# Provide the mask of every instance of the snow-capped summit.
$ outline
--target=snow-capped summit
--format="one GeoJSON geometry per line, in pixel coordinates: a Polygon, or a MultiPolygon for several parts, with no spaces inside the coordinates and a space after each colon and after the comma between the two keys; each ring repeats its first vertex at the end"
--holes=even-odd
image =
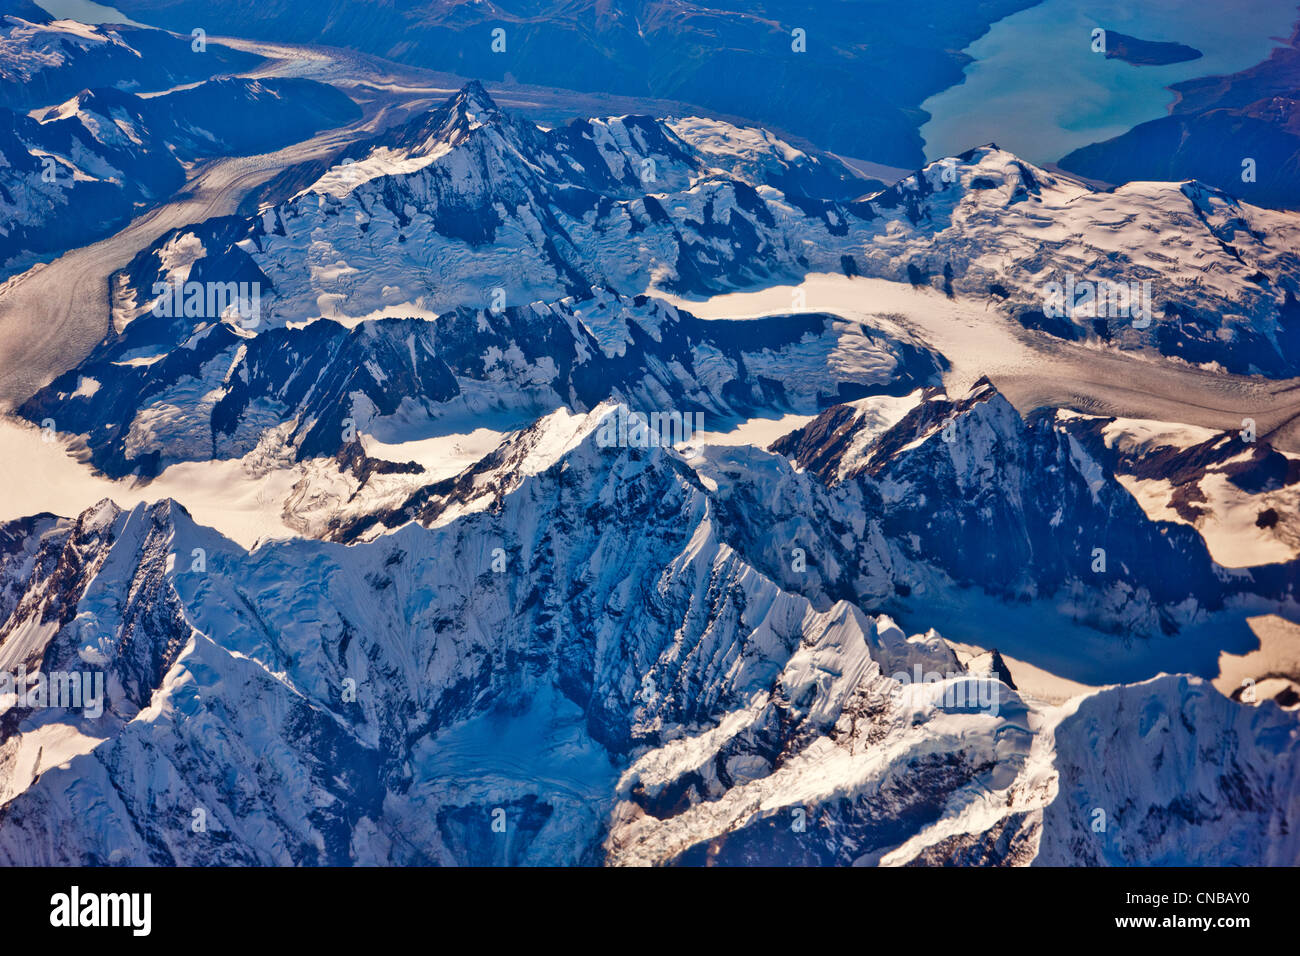
{"type": "MultiPolygon", "coordinates": [[[[1023,418],[986,379],[956,398],[934,388],[918,395],[915,404],[884,429],[867,410],[844,406],[830,409],[772,446],[832,489],[827,508],[842,521],[858,511],[877,516],[880,540],[899,543],[901,557],[940,569],[961,585],[977,584],[989,592],[1023,600],[1046,598],[1073,608],[1072,615],[1104,629],[1135,633],[1171,633],[1204,620],[1206,613],[1222,607],[1228,595],[1242,590],[1283,602],[1295,599],[1295,564],[1288,574],[1229,581],[1210,557],[1202,539],[1190,527],[1150,520],[1104,460],[1095,459],[1055,413],[1043,410],[1023,418]]],[[[898,562],[868,553],[844,556],[845,575],[870,574],[870,568],[898,562]]],[[[925,578],[896,569],[894,576],[908,594],[925,578]]]]}
{"type": "Polygon", "coordinates": [[[492,502],[431,529],[414,525],[354,546],[292,540],[245,553],[168,502],[125,512],[104,501],[73,521],[45,517],[0,528],[0,594],[25,593],[0,609],[0,664],[55,671],[92,658],[107,676],[101,716],[45,711],[26,702],[5,711],[5,801],[0,854],[5,863],[237,863],[650,864],[712,862],[852,864],[1061,862],[1064,853],[1117,862],[1207,862],[1226,832],[1243,860],[1290,860],[1295,840],[1274,838],[1294,815],[1296,721],[1272,704],[1250,709],[1179,676],[1099,692],[1059,708],[1028,699],[988,668],[967,669],[938,633],[908,634],[891,619],[840,600],[822,608],[780,587],[734,547],[720,496],[670,449],[601,448],[588,430],[554,422],[553,435],[499,475],[522,478],[488,490],[492,502]],[[1190,814],[1177,775],[1208,746],[1217,754],[1190,814]],[[1138,726],[1121,740],[1092,728],[1117,716],[1138,726]],[[1102,834],[1088,826],[1100,804],[1115,820],[1102,834]],[[1248,792],[1249,804],[1229,818],[1216,810],[1248,792]],[[496,840],[492,820],[504,819],[511,840],[496,840]]]}
{"type": "Polygon", "coordinates": [[[391,138],[394,146],[405,146],[413,152],[431,153],[441,148],[459,146],[472,130],[487,125],[508,122],[479,80],[468,83],[442,107],[426,114],[415,123],[400,127],[391,138]]]}
{"type": "Polygon", "coordinates": [[[348,322],[375,315],[430,315],[458,307],[554,300],[602,284],[627,295],[652,291],[699,296],[799,280],[813,272],[868,276],[936,288],[1001,311],[1037,333],[1108,347],[1154,350],[1187,362],[1275,376],[1295,374],[1300,315],[1300,226],[1295,215],[1259,209],[1196,185],[1132,183],[1107,193],[1039,168],[991,145],[933,163],[895,185],[864,197],[866,183],[830,156],[813,156],[769,135],[702,121],[626,116],[543,129],[498,110],[481,86],[469,86],[445,105],[345,151],[325,173],[250,219],[223,219],[167,233],[125,269],[114,325],[122,329],[154,305],[153,286],[171,275],[170,250],[185,244],[209,280],[256,277],[264,284],[266,328],[332,316],[348,322]]]}
{"type": "MultiPolygon", "coordinates": [[[[830,155],[713,119],[624,115],[542,127],[501,110],[480,82],[330,155],[353,131],[329,130],[232,214],[166,231],[110,279],[107,333],[91,353],[27,399],[0,435],[32,487],[0,523],[0,864],[317,865],[1289,863],[1300,855],[1300,710],[1283,655],[1242,638],[1249,624],[1286,625],[1300,598],[1294,523],[1276,512],[1296,502],[1300,465],[1280,438],[1086,414],[1010,397],[1027,361],[1063,354],[1180,383],[1181,360],[1277,375],[1300,369],[1288,345],[1300,330],[1296,217],[1255,209],[1198,184],[1133,183],[1107,194],[988,145],[936,163],[883,190],[830,155]],[[1275,561],[1222,563],[1222,524],[1264,521],[1275,561]],[[1139,289],[1140,313],[1111,316],[1103,282],[1139,289]],[[1159,350],[1139,358],[1099,354],[1104,348],[1159,350]],[[986,343],[1015,344],[1017,367],[986,343]]],[[[99,87],[44,103],[38,118],[0,110],[0,157],[34,189],[0,194],[35,236],[64,208],[34,184],[48,160],[71,174],[72,188],[135,212],[210,157],[304,136],[356,108],[337,90],[305,79],[240,76],[149,97],[99,87]]],[[[1231,381],[1236,394],[1282,394],[1279,383],[1231,381]]],[[[364,124],[387,113],[373,87],[364,124]]],[[[89,30],[87,49],[115,42],[89,30]]]]}
{"type": "Polygon", "coordinates": [[[357,433],[429,437],[477,416],[490,416],[494,424],[517,428],[560,406],[584,413],[611,397],[641,409],[705,415],[713,426],[758,413],[814,414],[829,405],[866,395],[895,394],[935,383],[943,360],[929,350],[858,324],[818,313],[739,322],[704,321],[654,298],[623,296],[597,288],[580,297],[497,310],[461,308],[435,318],[373,319],[349,327],[328,319],[251,335],[233,321],[205,322],[181,317],[199,329],[173,348],[152,344],[176,326],[176,318],[143,316],[25,403],[18,413],[34,421],[55,420],[59,431],[85,440],[94,466],[115,477],[133,472],[150,478],[173,462],[235,458],[273,446],[291,460],[334,455],[357,433]]]}

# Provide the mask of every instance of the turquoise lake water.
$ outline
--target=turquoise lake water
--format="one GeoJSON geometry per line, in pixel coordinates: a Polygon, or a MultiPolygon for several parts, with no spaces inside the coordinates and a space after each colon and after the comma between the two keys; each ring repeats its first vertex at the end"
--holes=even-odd
{"type": "Polygon", "coordinates": [[[136,23],[112,7],[86,0],[32,0],[53,17],[60,19],[72,19],[88,24],[111,23],[122,23],[129,24],[136,23]]]}
{"type": "MultiPolygon", "coordinates": [[[[930,98],[922,105],[933,117],[921,130],[927,159],[942,158],[991,141],[1035,163],[1053,162],[1075,148],[1115,136],[1140,123],[1165,115],[1175,96],[1165,87],[1180,80],[1236,72],[1262,61],[1289,36],[1299,15],[1296,0],[1231,0],[1216,3],[1182,0],[1050,0],[1000,21],[964,51],[976,60],[967,67],[965,82],[930,98]],[[1176,41],[1195,47],[1204,54],[1199,60],[1164,66],[1135,66],[1091,51],[1091,31],[1099,25],[1146,40],[1176,41]]],[[[50,14],[91,23],[132,22],[113,7],[86,0],[36,0],[50,14]]]]}
{"type": "Polygon", "coordinates": [[[1184,79],[1236,72],[1262,61],[1290,35],[1298,14],[1296,0],[1230,0],[1214,3],[1173,0],[1097,0],[1047,0],[1043,4],[1001,20],[964,52],[976,59],[966,70],[966,82],[930,98],[922,105],[933,117],[921,130],[928,160],[940,158],[992,141],[1034,163],[1052,162],[1076,148],[1117,135],[1138,124],[1165,115],[1175,96],[1165,86],[1184,79]],[[1146,40],[1177,41],[1194,47],[1204,54],[1199,60],[1163,66],[1135,66],[1091,51],[1091,33],[1098,26],[1146,40]]]}

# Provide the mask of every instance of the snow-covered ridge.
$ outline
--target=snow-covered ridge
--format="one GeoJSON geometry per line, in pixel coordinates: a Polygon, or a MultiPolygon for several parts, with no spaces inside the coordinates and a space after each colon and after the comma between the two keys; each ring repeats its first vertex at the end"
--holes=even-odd
{"type": "MultiPolygon", "coordinates": [[[[1104,629],[1135,633],[1172,633],[1202,623],[1236,594],[1259,595],[1281,608],[1296,600],[1300,566],[1296,561],[1259,568],[1246,575],[1228,572],[1214,562],[1200,536],[1190,528],[1147,516],[1126,487],[1111,458],[1097,454],[1072,430],[1072,420],[1043,410],[1024,418],[985,380],[963,397],[932,389],[883,432],[875,420],[852,406],[836,406],[772,445],[807,473],[825,518],[809,522],[802,515],[818,513],[807,507],[793,509],[788,520],[799,522],[799,537],[812,536],[821,564],[826,594],[851,593],[920,604],[935,586],[917,566],[939,568],[956,581],[1020,600],[1051,600],[1062,614],[1104,629]],[[853,522],[855,539],[873,543],[850,549],[818,529],[853,522]]],[[[734,492],[770,522],[785,509],[764,497],[763,483],[733,481],[734,492]]]]}
{"type": "MultiPolygon", "coordinates": [[[[214,222],[188,230],[203,247],[214,277],[260,276],[268,287],[270,326],[332,316],[347,321],[393,309],[432,314],[456,307],[552,300],[599,283],[629,295],[656,290],[690,296],[790,282],[815,271],[877,277],[976,297],[1041,333],[1119,348],[1150,348],[1188,362],[1276,376],[1295,374],[1300,332],[1300,219],[1294,214],[1261,210],[1194,183],[1136,183],[1105,193],[1032,166],[991,145],[940,161],[867,198],[850,199],[854,182],[829,156],[810,156],[762,132],[703,127],[698,121],[629,117],[579,121],[549,131],[506,115],[473,83],[442,107],[348,150],[316,183],[249,220],[214,222]],[[1134,319],[1072,293],[1069,315],[1055,316],[1049,290],[1101,282],[1147,290],[1151,313],[1134,319]]],[[[116,317],[119,328],[148,309],[168,236],[138,257],[127,271],[134,309],[116,317]]]]}
{"type": "MultiPolygon", "coordinates": [[[[1292,863],[1300,859],[1300,715],[1294,657],[1244,641],[1245,615],[1295,616],[1300,560],[1225,568],[1208,522],[1269,502],[1285,509],[1300,482],[1292,457],[1237,435],[1013,406],[980,366],[1011,338],[1090,337],[1075,352],[1142,345],[1276,374],[1289,361],[1295,226],[1190,184],[1140,184],[1103,195],[986,146],[862,199],[834,159],[794,149],[770,134],[697,119],[605,118],[546,129],[513,119],[472,83],[445,104],[283,180],[294,184],[254,217],[229,216],[171,231],[115,278],[111,332],[92,354],[23,405],[25,450],[39,442],[117,499],[31,507],[37,514],[0,523],[0,673],[94,670],[105,682],[102,716],[0,695],[0,862],[11,864],[767,864],[1292,863]],[[1036,316],[1043,284],[1061,272],[1138,279],[1164,260],[1168,284],[1151,327],[1036,316]],[[265,306],[248,324],[208,309],[154,310],[158,283],[251,283],[265,306]],[[623,428],[633,411],[692,423],[689,440],[644,441],[623,428]],[[692,298],[760,286],[761,317],[691,306],[692,298]],[[947,322],[963,327],[943,348],[977,340],[959,375],[926,337],[947,322]],[[1071,678],[1039,699],[1043,681],[1021,681],[1019,657],[1071,678]],[[746,435],[786,433],[767,448],[706,438],[743,422],[746,435]],[[827,270],[841,299],[817,303],[813,284],[772,285],[827,270]],[[1176,521],[1144,489],[1167,477],[1176,521]],[[1043,335],[998,320],[1001,339],[984,335],[999,309],[1043,335]]],[[[157,115],[114,112],[124,95],[96,90],[30,122],[44,129],[75,123],[97,144],[139,145],[157,115]]],[[[51,474],[32,456],[25,492],[51,474]]],[[[1292,522],[1278,516],[1270,541],[1285,545],[1292,522]]],[[[258,82],[245,87],[255,103],[276,93],[258,82]]]]}
{"type": "Polygon", "coordinates": [[[1241,429],[1226,433],[1147,420],[1091,418],[1063,412],[1059,415],[1094,453],[1108,460],[1108,465],[1152,519],[1181,522],[1197,528],[1218,563],[1231,569],[1294,562],[1300,555],[1300,457],[1276,450],[1267,439],[1255,434],[1253,421],[1247,420],[1241,429]]]}
{"type": "Polygon", "coordinates": [[[0,162],[6,171],[0,190],[0,277],[19,272],[39,260],[103,237],[147,207],[160,202],[186,182],[186,164],[214,156],[260,152],[276,148],[352,117],[359,110],[342,92],[313,81],[291,78],[256,80],[227,78],[203,82],[194,87],[149,98],[113,88],[87,89],[33,116],[0,107],[0,162]]]}
{"type": "Polygon", "coordinates": [[[87,87],[112,87],[126,91],[159,90],[251,69],[264,61],[261,57],[214,43],[207,45],[203,56],[193,56],[191,36],[177,36],[160,30],[117,24],[90,25],[69,19],[32,22],[17,16],[0,15],[0,97],[9,108],[26,110],[63,101],[87,87]]]}
{"type": "Polygon", "coordinates": [[[968,672],[937,634],[913,635],[844,601],[820,610],[763,575],[722,539],[715,499],[670,450],[601,449],[587,437],[513,486],[488,509],[350,547],[300,541],[265,546],[250,554],[196,524],[174,503],[122,512],[105,502],[74,521],[47,519],[4,527],[0,593],[25,592],[22,603],[0,605],[4,663],[74,668],[90,649],[109,675],[105,718],[29,710],[10,711],[0,758],[16,785],[5,795],[0,857],[10,863],[694,863],[1027,863],[1062,848],[1115,862],[1207,862],[1227,833],[1243,862],[1293,859],[1296,779],[1296,721],[1271,704],[1249,709],[1181,677],[1104,691],[1060,708],[1037,705],[988,671],[968,672]],[[1135,709],[1142,720],[1129,744],[1185,762],[1215,741],[1221,756],[1191,816],[1163,777],[1115,775],[1103,734],[1088,733],[1089,714],[1135,709]],[[37,748],[57,723],[78,735],[48,763],[37,748]],[[1248,808],[1229,819],[1214,812],[1230,790],[1253,794],[1248,808]],[[500,808],[514,839],[493,843],[490,822],[500,808]],[[1090,837],[1095,804],[1110,812],[1111,828],[1090,837]],[[900,683],[913,670],[936,673],[938,683],[900,683]],[[984,687],[986,705],[959,702],[972,687],[984,687]],[[195,808],[204,810],[207,835],[192,831],[195,808]],[[1161,717],[1195,705],[1195,720],[1161,717]]]}
{"type": "MultiPolygon", "coordinates": [[[[641,293],[661,279],[692,289],[709,275],[729,283],[802,268],[805,246],[779,220],[805,217],[799,207],[767,208],[786,194],[814,207],[834,205],[829,199],[803,197],[860,192],[863,182],[835,159],[808,156],[774,140],[764,161],[711,148],[696,149],[661,120],[635,116],[576,122],[547,131],[500,112],[479,84],[470,84],[446,105],[344,152],[335,167],[288,201],[266,208],[252,221],[211,223],[191,230],[209,259],[204,272],[216,279],[235,271],[262,279],[269,302],[266,323],[272,326],[326,316],[347,321],[377,313],[430,314],[462,306],[506,306],[582,293],[590,285],[608,285],[624,293],[641,293]],[[743,172],[764,177],[751,182],[737,177],[743,172]]],[[[173,234],[140,255],[128,270],[133,305],[114,320],[122,328],[153,306],[153,283],[162,278],[161,250],[176,240],[173,234]]]]}
{"type": "Polygon", "coordinates": [[[625,296],[590,288],[583,297],[502,309],[459,309],[429,321],[417,318],[368,320],[347,328],[329,319],[250,335],[234,322],[204,323],[175,349],[153,344],[178,324],[174,318],[143,316],[21,407],[20,415],[85,441],[94,465],[114,477],[134,471],[149,478],[173,462],[239,458],[270,440],[291,460],[334,455],[361,432],[389,442],[454,433],[475,422],[518,429],[559,406],[585,413],[611,397],[643,410],[704,415],[709,428],[759,411],[814,414],[828,405],[867,395],[904,393],[935,382],[944,361],[927,350],[834,316],[810,314],[744,322],[704,321],[653,298],[625,296]]]}

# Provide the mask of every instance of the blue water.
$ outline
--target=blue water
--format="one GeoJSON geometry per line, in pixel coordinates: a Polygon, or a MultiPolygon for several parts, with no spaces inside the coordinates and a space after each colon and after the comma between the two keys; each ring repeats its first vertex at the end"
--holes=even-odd
{"type": "Polygon", "coordinates": [[[1184,79],[1236,72],[1262,61],[1290,35],[1298,14],[1296,0],[1218,0],[1214,3],[1179,0],[1095,0],[1047,0],[1042,4],[1001,20],[964,52],[976,59],[966,70],[966,82],[929,98],[923,105],[933,118],[921,129],[928,159],[942,158],[991,141],[1035,163],[1052,162],[1078,147],[1115,136],[1140,123],[1165,115],[1175,96],[1164,87],[1184,79]],[[1177,41],[1203,52],[1201,59],[1164,66],[1135,66],[1091,51],[1091,32],[1100,25],[1144,40],[1177,41]]]}
{"type": "Polygon", "coordinates": [[[32,0],[40,7],[57,19],[69,19],[89,24],[113,23],[138,25],[113,7],[102,5],[91,0],[32,0]]]}

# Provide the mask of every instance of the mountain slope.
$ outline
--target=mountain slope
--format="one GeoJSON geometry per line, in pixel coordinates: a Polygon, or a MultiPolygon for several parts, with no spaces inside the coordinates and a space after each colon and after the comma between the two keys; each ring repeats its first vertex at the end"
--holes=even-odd
{"type": "Polygon", "coordinates": [[[991,146],[935,163],[880,193],[852,200],[830,198],[846,181],[827,167],[830,160],[777,162],[788,147],[775,140],[756,141],[752,151],[719,155],[694,126],[631,118],[576,123],[550,131],[508,117],[473,83],[447,104],[357,149],[291,197],[249,218],[222,219],[170,233],[135,258],[123,274],[114,325],[122,329],[153,306],[155,284],[175,277],[171,254],[179,244],[199,251],[189,260],[207,281],[260,276],[271,325],[329,317],[350,321],[374,315],[434,314],[462,305],[511,305],[584,293],[593,284],[631,295],[657,290],[691,297],[798,280],[813,272],[861,275],[935,287],[1002,310],[1032,329],[1109,348],[1148,349],[1190,363],[1279,377],[1300,373],[1300,258],[1300,223],[1295,216],[1256,208],[1202,185],[1136,183],[1107,194],[1035,168],[991,146]]]}
{"type": "Polygon", "coordinates": [[[232,311],[224,322],[198,323],[194,318],[142,317],[21,407],[18,413],[37,423],[53,420],[58,431],[83,436],[96,466],[113,477],[135,471],[148,477],[172,462],[242,457],[275,432],[293,460],[338,453],[356,432],[438,433],[454,424],[488,416],[517,428],[560,406],[583,412],[612,397],[645,412],[697,413],[714,423],[766,411],[811,413],[848,398],[910,390],[936,381],[943,360],[927,350],[828,315],[804,315],[734,323],[702,320],[647,297],[624,297],[597,289],[578,299],[499,310],[462,308],[431,321],[413,318],[366,321],[349,329],[329,319],[255,333],[232,311]],[[176,348],[150,354],[177,327],[194,323],[200,328],[176,348]]]}
{"type": "Polygon", "coordinates": [[[244,72],[265,61],[259,56],[216,44],[207,44],[202,52],[195,52],[188,26],[181,37],[161,31],[115,24],[92,26],[71,20],[49,21],[47,17],[28,18],[0,13],[0,100],[9,108],[22,111],[62,102],[86,88],[111,87],[130,92],[159,91],[225,74],[244,72]]]}
{"type": "MultiPolygon", "coordinates": [[[[966,671],[936,634],[907,638],[893,623],[841,602],[821,613],[773,584],[717,538],[712,495],[670,451],[600,448],[589,437],[500,498],[497,506],[429,531],[416,526],[355,547],[293,541],[247,553],[194,523],[173,503],[124,513],[106,503],[73,521],[5,529],[9,540],[21,540],[27,600],[0,624],[0,664],[52,670],[97,662],[108,674],[104,717],[10,708],[1,753],[13,782],[0,816],[0,857],[8,863],[664,863],[1029,862],[1039,846],[1069,841],[1079,826],[1059,797],[1055,765],[1067,766],[1071,786],[1142,806],[1153,788],[1098,773],[1098,744],[1053,730],[1062,715],[1027,702],[996,678],[966,671]],[[939,683],[904,683],[913,668],[939,675],[939,683]],[[63,749],[38,752],[63,727],[63,749]]],[[[1159,726],[1186,753],[1244,719],[1259,730],[1231,763],[1266,793],[1283,793],[1295,774],[1293,718],[1221,700],[1194,723],[1159,726]]],[[[1159,858],[1174,843],[1195,863],[1225,831],[1218,817],[1170,814],[1158,839],[1129,840],[1106,852],[1129,863],[1159,858]]],[[[1261,819],[1288,820],[1295,811],[1274,798],[1260,804],[1261,819]]]]}
{"type": "Polygon", "coordinates": [[[1139,125],[1117,137],[1075,150],[1060,160],[1060,167],[1085,176],[1117,184],[1137,180],[1200,180],[1257,205],[1293,210],[1300,207],[1300,123],[1296,91],[1300,78],[1300,22],[1287,45],[1273,49],[1267,60],[1239,73],[1185,81],[1169,87],[1178,95],[1169,115],[1139,125]]]}
{"type": "MultiPolygon", "coordinates": [[[[941,598],[923,567],[938,567],[959,586],[978,585],[990,593],[1020,601],[1049,599],[1063,616],[1106,630],[1140,634],[1171,633],[1202,622],[1236,593],[1254,593],[1282,603],[1295,600],[1300,564],[1294,561],[1258,569],[1246,575],[1227,573],[1212,561],[1200,536],[1189,527],[1149,519],[1103,458],[1097,458],[1052,413],[1038,412],[1025,419],[985,380],[964,397],[954,398],[937,391],[926,395],[894,423],[882,429],[863,408],[836,406],[772,446],[830,488],[825,517],[800,531],[824,570],[826,593],[869,593],[919,605],[941,598]],[[856,529],[850,549],[834,539],[843,527],[856,529]],[[881,581],[888,582],[866,591],[861,580],[881,581]]],[[[763,500],[763,484],[742,480],[734,481],[738,513],[779,514],[779,506],[763,500]]]]}
{"type": "Polygon", "coordinates": [[[215,156],[269,151],[360,115],[356,106],[341,92],[314,81],[290,78],[261,81],[226,79],[207,81],[189,89],[146,98],[111,88],[85,90],[60,105],[38,113],[35,118],[0,107],[0,153],[6,172],[0,180],[0,276],[23,270],[34,261],[98,239],[121,227],[141,210],[159,202],[185,183],[185,164],[215,156]]]}

